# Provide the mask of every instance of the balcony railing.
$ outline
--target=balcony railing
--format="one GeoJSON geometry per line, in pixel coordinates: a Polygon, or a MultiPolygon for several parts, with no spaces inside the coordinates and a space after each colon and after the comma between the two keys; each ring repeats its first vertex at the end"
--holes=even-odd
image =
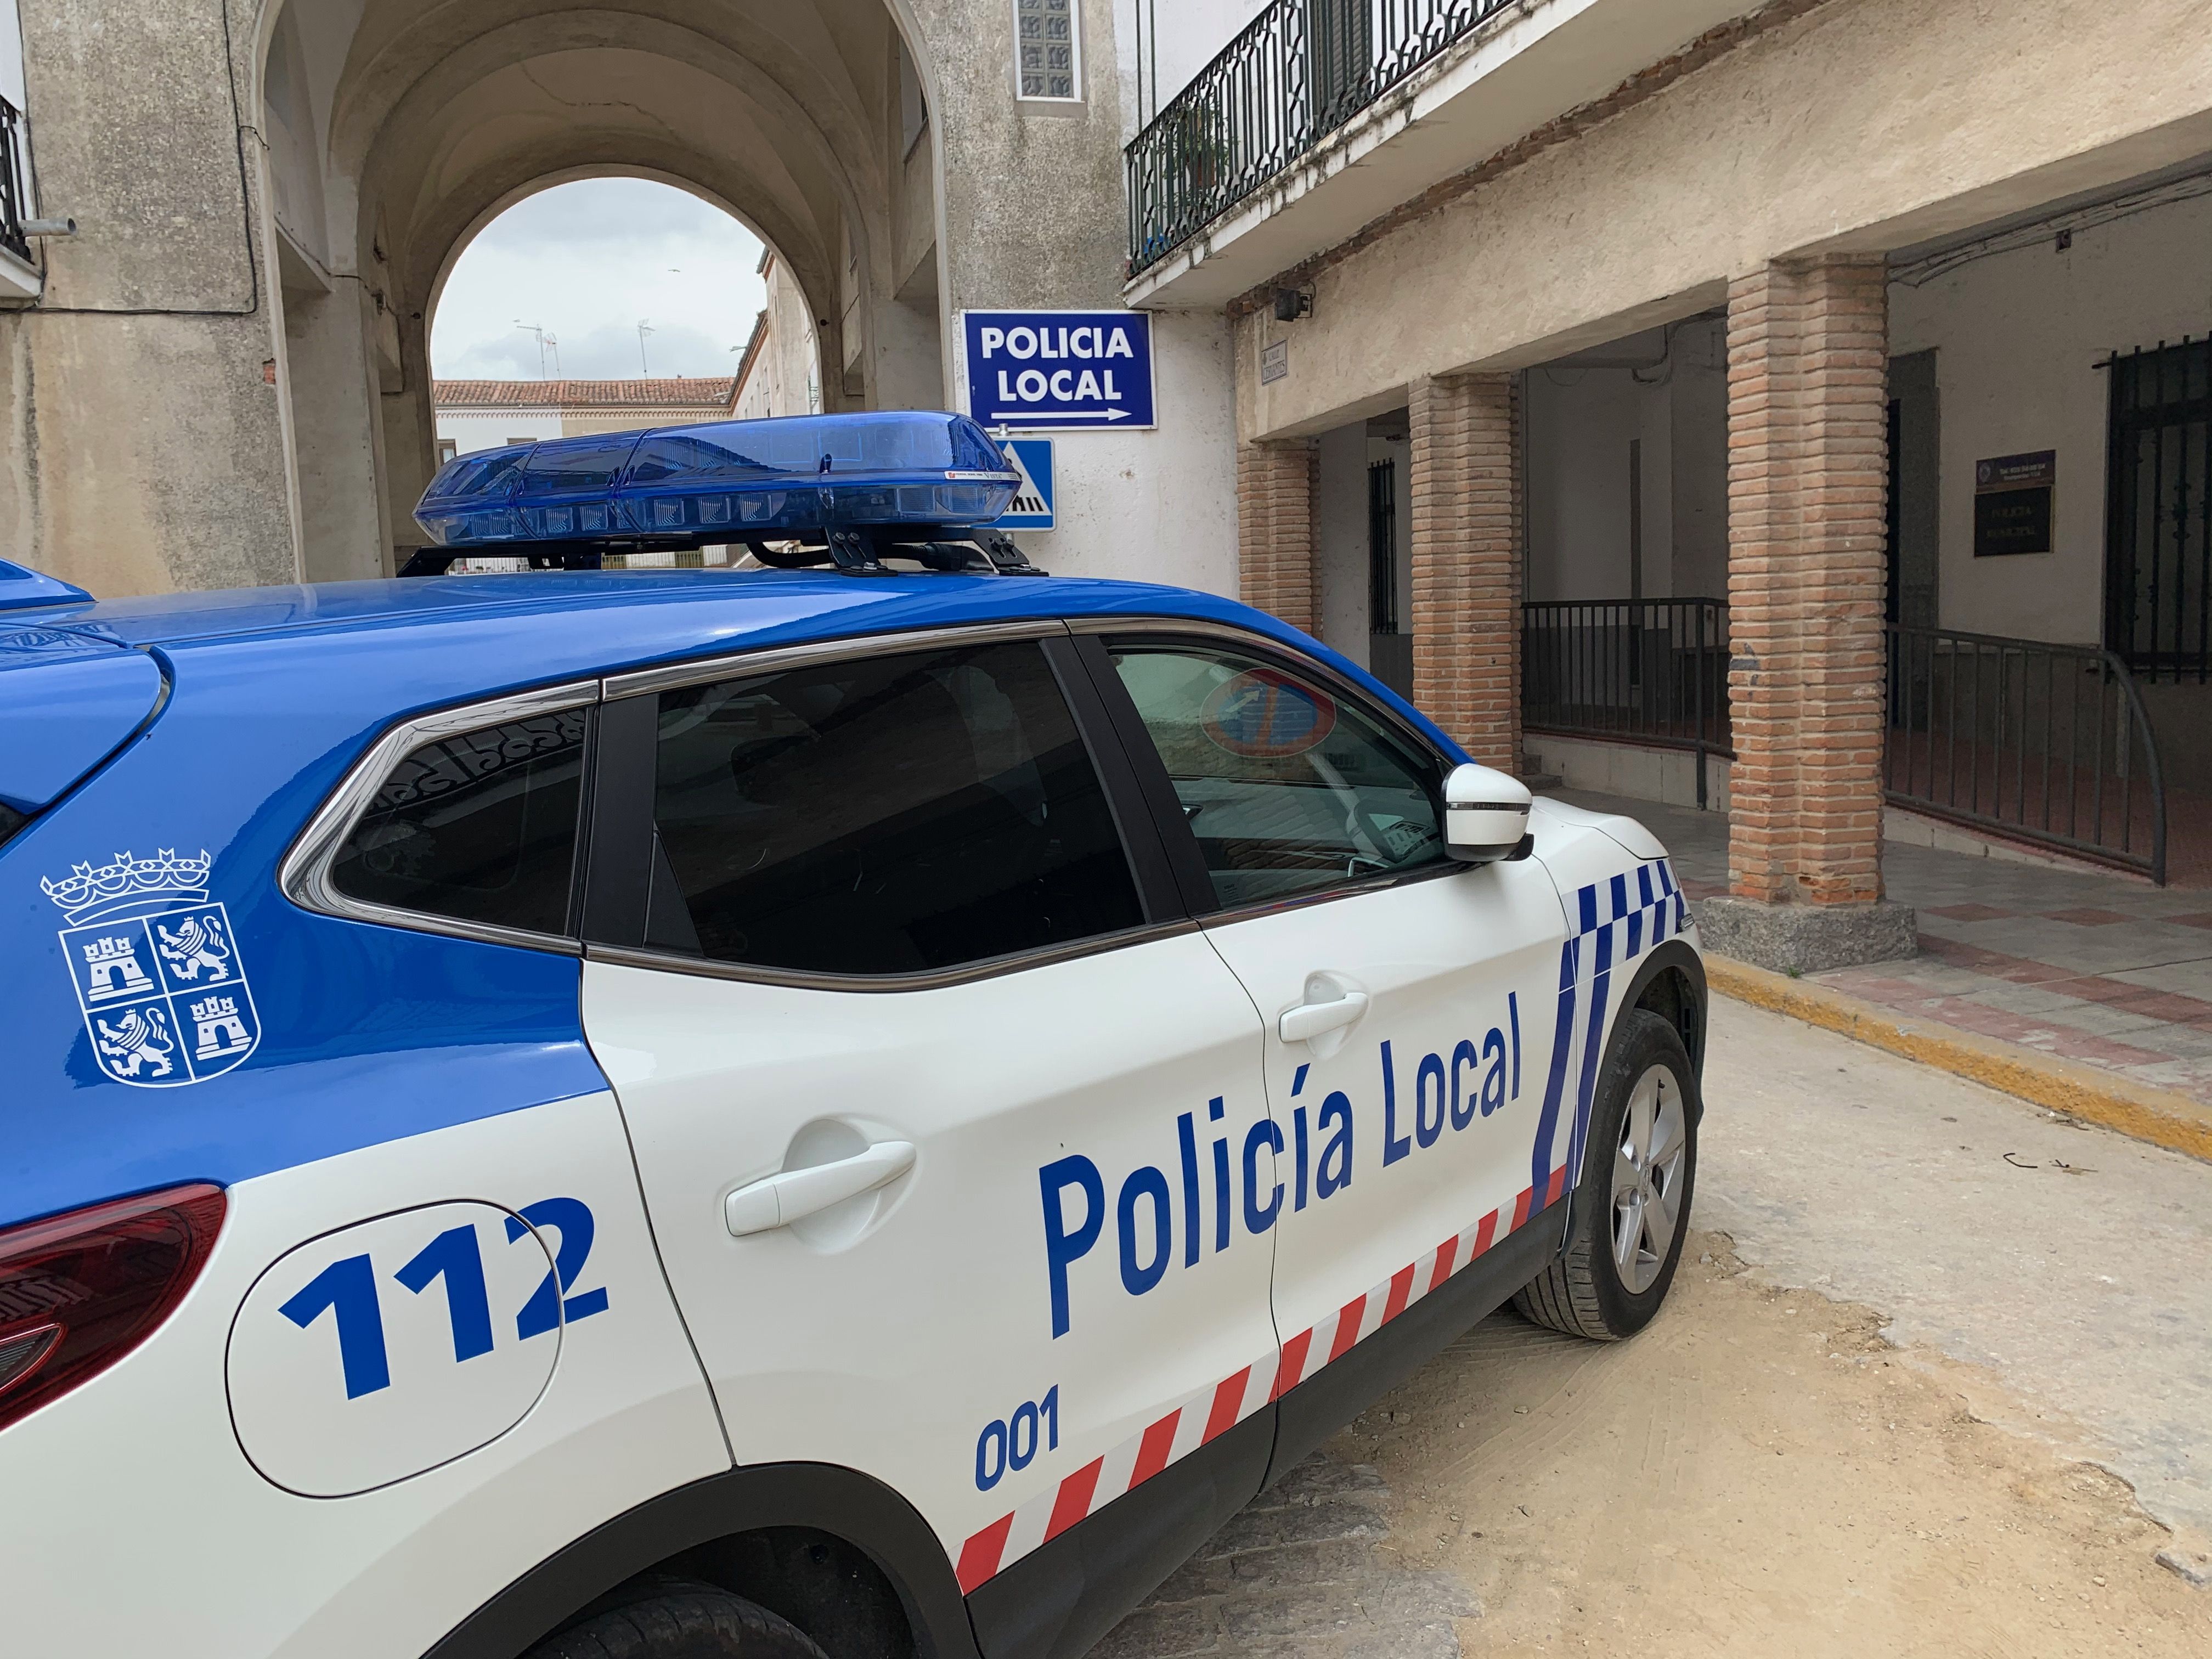
{"type": "Polygon", "coordinates": [[[24,229],[21,114],[9,100],[0,97],[0,246],[27,262],[31,258],[31,250],[24,229]]]}
{"type": "Polygon", "coordinates": [[[1284,169],[1324,137],[1516,0],[1274,0],[1147,125],[1127,149],[1132,276],[1141,272],[1284,169]]]}
{"type": "Polygon", "coordinates": [[[1903,807],[2141,873],[2163,885],[2166,864],[2166,799],[2152,726],[2130,671],[2111,650],[1893,625],[1887,628],[1887,738],[1885,758],[1887,799],[1903,807]]]}
{"type": "Polygon", "coordinates": [[[1728,611],[1724,600],[1689,599],[1534,602],[1523,605],[1522,697],[1524,730],[1691,750],[1697,756],[1698,804],[1706,805],[1705,756],[1731,757],[1728,696],[1728,611]]]}

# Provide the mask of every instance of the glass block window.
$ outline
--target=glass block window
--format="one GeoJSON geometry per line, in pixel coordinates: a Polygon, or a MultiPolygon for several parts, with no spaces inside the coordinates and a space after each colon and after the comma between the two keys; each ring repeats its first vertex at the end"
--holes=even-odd
{"type": "Polygon", "coordinates": [[[1077,0],[1014,0],[1017,33],[1017,71],[1019,97],[1073,100],[1078,98],[1079,57],[1074,9],[1077,0]]]}

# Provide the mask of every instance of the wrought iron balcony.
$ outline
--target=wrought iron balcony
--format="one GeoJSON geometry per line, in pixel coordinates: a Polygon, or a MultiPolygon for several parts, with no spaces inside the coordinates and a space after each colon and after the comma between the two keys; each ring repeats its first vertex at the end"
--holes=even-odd
{"type": "Polygon", "coordinates": [[[1130,275],[1140,273],[1288,167],[1325,137],[1516,0],[1274,0],[1139,132],[1126,150],[1130,211],[1130,275]]]}
{"type": "Polygon", "coordinates": [[[23,214],[22,114],[4,98],[0,98],[0,246],[27,262],[32,257],[23,214]]]}

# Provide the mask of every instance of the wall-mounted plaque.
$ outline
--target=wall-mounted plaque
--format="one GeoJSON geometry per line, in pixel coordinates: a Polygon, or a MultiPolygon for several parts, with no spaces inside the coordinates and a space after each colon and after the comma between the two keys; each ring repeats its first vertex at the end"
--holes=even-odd
{"type": "Polygon", "coordinates": [[[1265,345],[1261,354],[1260,381],[1263,386],[1285,378],[1289,373],[1288,341],[1285,340],[1265,345]]]}
{"type": "Polygon", "coordinates": [[[1976,464],[1972,556],[1980,557],[2051,552],[2052,549],[2052,514],[2056,452],[2048,450],[1981,459],[1976,464]]]}

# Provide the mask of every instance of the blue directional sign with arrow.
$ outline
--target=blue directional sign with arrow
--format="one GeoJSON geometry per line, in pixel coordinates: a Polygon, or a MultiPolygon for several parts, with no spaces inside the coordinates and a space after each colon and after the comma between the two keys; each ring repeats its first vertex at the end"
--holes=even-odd
{"type": "Polygon", "coordinates": [[[1051,431],[1091,428],[1142,429],[1155,426],[1153,373],[1149,313],[1129,311],[969,311],[963,313],[969,414],[985,427],[1051,431]]]}

